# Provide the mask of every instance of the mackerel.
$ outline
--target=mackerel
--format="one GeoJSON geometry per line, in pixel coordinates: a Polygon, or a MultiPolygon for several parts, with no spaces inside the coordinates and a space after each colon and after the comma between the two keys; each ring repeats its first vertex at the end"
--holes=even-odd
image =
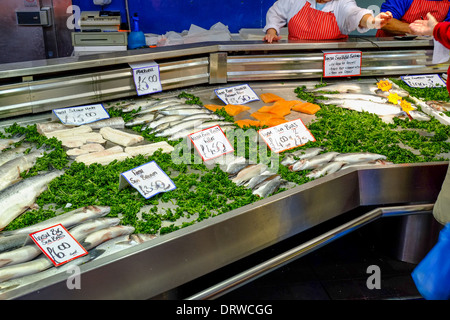
{"type": "Polygon", "coordinates": [[[0,192],[0,207],[2,211],[0,213],[0,231],[4,229],[8,224],[21,214],[34,203],[35,199],[44,191],[46,190],[49,183],[64,173],[61,169],[43,174],[36,175],[20,181],[8,187],[0,192]]]}
{"type": "Polygon", "coordinates": [[[158,127],[159,125],[184,118],[183,116],[179,115],[173,115],[171,116],[161,117],[152,121],[148,124],[148,128],[152,129],[158,127]]]}
{"type": "Polygon", "coordinates": [[[315,92],[322,91],[329,92],[327,91],[332,92],[336,91],[342,93],[358,93],[362,91],[362,90],[361,86],[357,84],[345,83],[339,83],[337,84],[327,85],[327,86],[315,88],[310,91],[315,92]]]}
{"type": "Polygon", "coordinates": [[[192,119],[194,120],[187,121],[183,121],[172,126],[160,132],[155,134],[156,137],[165,137],[170,136],[178,132],[186,130],[188,128],[194,128],[198,126],[203,122],[205,122],[205,119],[192,119]]]}
{"type": "Polygon", "coordinates": [[[84,222],[88,220],[102,217],[106,215],[110,212],[110,206],[86,206],[79,208],[75,209],[38,223],[34,224],[30,226],[19,229],[8,231],[0,232],[0,242],[3,236],[7,236],[7,237],[18,234],[29,234],[37,231],[42,230],[57,224],[62,224],[65,228],[69,228],[73,226],[84,222]]]}
{"type": "Polygon", "coordinates": [[[146,113],[158,111],[162,110],[172,105],[177,104],[181,104],[183,103],[187,100],[185,99],[173,98],[170,98],[166,99],[160,100],[153,104],[147,107],[141,109],[137,114],[141,115],[146,113]]]}
{"type": "Polygon", "coordinates": [[[327,152],[311,158],[302,159],[289,166],[290,171],[297,171],[310,169],[314,169],[323,164],[332,161],[334,157],[338,155],[340,153],[336,152],[327,152]]]}

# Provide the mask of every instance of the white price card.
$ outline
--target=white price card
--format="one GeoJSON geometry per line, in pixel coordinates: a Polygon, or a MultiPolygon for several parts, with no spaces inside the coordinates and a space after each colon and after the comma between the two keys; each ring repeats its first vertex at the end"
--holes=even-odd
{"type": "Polygon", "coordinates": [[[297,119],[279,125],[257,131],[269,147],[273,152],[277,153],[297,147],[301,146],[305,144],[310,141],[316,141],[314,137],[311,133],[306,127],[301,119],[297,119]]]}
{"type": "Polygon", "coordinates": [[[162,192],[167,192],[176,189],[176,187],[174,183],[161,168],[157,165],[155,161],[150,162],[122,173],[119,179],[119,190],[129,185],[136,189],[144,198],[148,199],[162,192]]]}
{"type": "Polygon", "coordinates": [[[77,258],[89,254],[68,231],[60,224],[56,225],[30,234],[29,235],[35,243],[41,250],[52,262],[55,266],[59,266],[77,258]]]}
{"type": "Polygon", "coordinates": [[[101,120],[110,118],[110,116],[103,106],[102,104],[95,104],[93,105],[89,105],[72,107],[57,109],[52,109],[52,119],[58,118],[61,123],[68,125],[82,125],[95,122],[101,120]]]}
{"type": "Polygon", "coordinates": [[[204,161],[210,160],[234,151],[234,149],[225,135],[220,126],[217,125],[210,128],[205,129],[189,135],[192,142],[204,161]]]}
{"type": "Polygon", "coordinates": [[[236,105],[243,104],[253,101],[258,101],[259,99],[258,95],[254,92],[248,84],[241,85],[230,87],[218,89],[215,90],[215,93],[219,99],[220,99],[226,104],[236,105]]]}
{"type": "Polygon", "coordinates": [[[418,88],[439,87],[444,87],[447,85],[446,84],[441,77],[437,74],[426,74],[424,75],[419,75],[403,76],[401,77],[402,79],[408,86],[418,88]]]}
{"type": "Polygon", "coordinates": [[[362,51],[355,51],[353,52],[324,52],[323,63],[323,77],[340,77],[357,76],[361,75],[361,71],[362,51]]]}
{"type": "Polygon", "coordinates": [[[133,71],[133,75],[135,86],[138,96],[160,92],[162,91],[162,87],[160,77],[160,71],[159,66],[156,62],[152,61],[150,62],[135,64],[129,64],[133,71]]]}

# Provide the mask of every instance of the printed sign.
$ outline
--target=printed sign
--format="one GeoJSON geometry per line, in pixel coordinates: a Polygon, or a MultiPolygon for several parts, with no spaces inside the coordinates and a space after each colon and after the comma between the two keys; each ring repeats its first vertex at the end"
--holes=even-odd
{"type": "Polygon", "coordinates": [[[357,76],[361,75],[361,69],[362,51],[357,51],[353,52],[324,52],[323,77],[340,77],[357,76]]]}
{"type": "Polygon", "coordinates": [[[228,153],[234,151],[234,149],[225,135],[221,128],[217,125],[200,131],[189,135],[192,142],[204,161],[207,161],[228,153]]]}
{"type": "Polygon", "coordinates": [[[105,119],[110,118],[109,114],[105,109],[102,104],[97,104],[93,105],[90,105],[73,107],[57,109],[53,109],[52,118],[56,118],[64,124],[69,125],[81,125],[90,123],[105,119]]]}
{"type": "Polygon", "coordinates": [[[430,74],[426,75],[419,75],[403,76],[401,77],[402,79],[408,86],[417,88],[438,87],[445,87],[446,85],[442,78],[437,74],[430,74]]]}
{"type": "Polygon", "coordinates": [[[314,137],[304,124],[300,118],[296,120],[290,121],[279,125],[264,129],[258,131],[260,135],[272,151],[276,153],[279,153],[286,150],[301,146],[305,144],[310,141],[316,141],[314,137]]]}
{"type": "Polygon", "coordinates": [[[41,250],[52,262],[55,266],[59,266],[77,258],[89,254],[69,232],[65,229],[63,225],[59,224],[30,234],[29,235],[32,239],[41,250]]]}
{"type": "Polygon", "coordinates": [[[160,72],[159,65],[153,61],[149,62],[137,64],[130,64],[133,70],[133,76],[136,89],[138,96],[160,92],[162,91],[162,87],[160,77],[160,72]]]}
{"type": "Polygon", "coordinates": [[[234,105],[243,104],[253,101],[259,100],[259,98],[255,92],[246,84],[242,85],[225,88],[215,90],[216,95],[226,104],[230,104],[234,105]]]}
{"type": "Polygon", "coordinates": [[[155,161],[150,162],[125,172],[120,175],[119,182],[119,191],[129,184],[134,188],[139,191],[144,198],[148,199],[162,192],[167,192],[176,189],[176,186],[163,170],[157,165],[155,161]]]}

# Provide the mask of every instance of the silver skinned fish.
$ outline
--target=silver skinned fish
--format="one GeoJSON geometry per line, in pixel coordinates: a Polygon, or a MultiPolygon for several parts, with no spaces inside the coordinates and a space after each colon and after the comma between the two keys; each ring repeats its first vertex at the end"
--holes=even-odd
{"type": "Polygon", "coordinates": [[[313,170],[307,174],[306,173],[306,177],[311,178],[316,178],[339,171],[346,163],[342,161],[333,161],[328,163],[327,163],[313,170]]]}
{"type": "Polygon", "coordinates": [[[43,191],[47,189],[48,184],[53,180],[62,175],[65,172],[61,170],[57,170],[34,176],[20,181],[8,187],[0,192],[0,207],[2,210],[0,213],[0,231],[4,229],[8,224],[33,204],[35,200],[43,191]]]}
{"type": "Polygon", "coordinates": [[[310,169],[314,169],[323,164],[331,161],[340,153],[336,152],[327,152],[311,158],[302,159],[289,166],[290,171],[297,171],[310,169]]]}

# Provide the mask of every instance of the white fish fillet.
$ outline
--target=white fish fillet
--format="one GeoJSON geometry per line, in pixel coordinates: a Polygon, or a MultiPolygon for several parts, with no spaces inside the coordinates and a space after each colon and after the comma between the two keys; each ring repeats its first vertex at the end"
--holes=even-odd
{"type": "Polygon", "coordinates": [[[46,123],[37,123],[36,126],[37,132],[41,134],[41,135],[45,135],[45,133],[49,133],[49,132],[73,128],[73,126],[66,125],[62,123],[58,122],[48,122],[46,123]]]}
{"type": "Polygon", "coordinates": [[[150,156],[156,151],[161,148],[163,153],[168,153],[173,151],[175,149],[171,145],[164,141],[160,141],[162,142],[158,142],[146,145],[126,147],[124,151],[133,157],[137,155],[141,154],[145,156],[150,156]]]}
{"type": "Polygon", "coordinates": [[[75,146],[80,147],[85,144],[88,143],[96,143],[101,144],[106,142],[106,141],[100,133],[96,132],[90,132],[86,133],[81,133],[74,136],[55,137],[58,139],[62,142],[62,145],[69,148],[75,146]]]}
{"type": "Polygon", "coordinates": [[[128,153],[122,152],[118,153],[107,155],[89,160],[87,160],[83,161],[84,164],[89,166],[90,165],[94,163],[97,163],[105,166],[116,160],[118,161],[122,161],[126,159],[131,157],[128,153]]]}
{"type": "Polygon", "coordinates": [[[81,155],[75,158],[75,162],[91,163],[95,162],[96,159],[98,159],[114,154],[123,153],[123,147],[119,146],[115,146],[101,151],[89,153],[84,155],[81,155]]]}
{"type": "Polygon", "coordinates": [[[105,127],[100,129],[100,133],[103,137],[105,139],[122,146],[130,146],[134,144],[138,143],[144,140],[144,139],[141,135],[132,134],[116,129],[108,127],[105,127]]]}
{"type": "Polygon", "coordinates": [[[0,211],[0,231],[4,229],[7,225],[34,203],[36,198],[45,190],[50,182],[64,173],[61,169],[57,171],[52,171],[44,174],[36,175],[20,181],[8,187],[0,192],[0,207],[3,211],[0,211]]]}
{"type": "Polygon", "coordinates": [[[82,125],[82,126],[75,127],[67,129],[56,130],[48,132],[44,132],[44,136],[48,138],[50,138],[54,137],[60,140],[63,138],[72,137],[84,133],[92,132],[92,128],[91,127],[86,125],[82,125]]]}

